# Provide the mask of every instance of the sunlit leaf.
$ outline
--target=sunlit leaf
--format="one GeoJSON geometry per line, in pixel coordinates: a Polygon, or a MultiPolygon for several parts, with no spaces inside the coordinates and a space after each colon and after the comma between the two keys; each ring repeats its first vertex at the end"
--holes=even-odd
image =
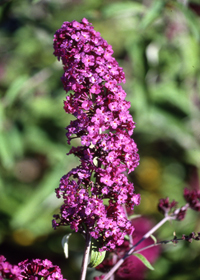
{"type": "Polygon", "coordinates": [[[95,267],[99,265],[104,259],[106,254],[106,251],[99,252],[99,248],[98,243],[95,239],[92,238],[91,249],[91,253],[90,262],[88,266],[91,267],[95,267]]]}
{"type": "Polygon", "coordinates": [[[150,263],[142,254],[136,253],[133,255],[136,256],[145,266],[151,270],[155,270],[154,269],[150,263]]]}
{"type": "Polygon", "coordinates": [[[62,241],[61,241],[65,256],[65,258],[68,258],[68,249],[69,245],[68,247],[69,239],[70,235],[71,237],[71,233],[70,233],[66,235],[62,238],[62,241]]]}
{"type": "Polygon", "coordinates": [[[154,235],[150,235],[150,236],[156,245],[157,241],[157,240],[155,236],[154,235]]]}
{"type": "Polygon", "coordinates": [[[129,218],[127,219],[131,220],[136,219],[142,216],[139,214],[134,214],[127,217],[129,218]]]}

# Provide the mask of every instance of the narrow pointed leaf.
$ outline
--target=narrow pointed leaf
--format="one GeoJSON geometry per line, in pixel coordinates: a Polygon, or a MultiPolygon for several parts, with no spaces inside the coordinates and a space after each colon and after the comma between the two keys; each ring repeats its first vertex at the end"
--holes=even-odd
{"type": "Polygon", "coordinates": [[[150,235],[150,236],[156,245],[157,241],[157,240],[155,236],[154,235],[150,235]]]}
{"type": "Polygon", "coordinates": [[[158,0],[154,2],[152,6],[147,12],[146,14],[142,20],[140,24],[140,28],[143,29],[145,29],[146,28],[158,18],[161,16],[166,4],[166,1],[162,0],[163,1],[158,0]]]}
{"type": "Polygon", "coordinates": [[[65,258],[68,258],[68,244],[69,238],[71,235],[71,233],[66,235],[62,238],[61,244],[62,242],[62,246],[64,250],[65,258]]]}
{"type": "Polygon", "coordinates": [[[130,220],[135,219],[141,217],[141,215],[139,214],[135,214],[128,216],[129,221],[130,220]]]}
{"type": "Polygon", "coordinates": [[[141,261],[142,261],[142,262],[145,266],[151,270],[155,270],[154,269],[150,263],[143,255],[137,253],[133,254],[141,261]]]}

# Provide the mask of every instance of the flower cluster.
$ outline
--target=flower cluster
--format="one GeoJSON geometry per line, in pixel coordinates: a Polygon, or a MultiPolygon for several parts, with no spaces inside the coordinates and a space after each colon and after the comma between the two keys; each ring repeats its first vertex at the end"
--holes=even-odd
{"type": "Polygon", "coordinates": [[[125,234],[131,234],[134,228],[128,220],[121,205],[127,205],[133,209],[134,205],[139,205],[140,196],[134,193],[134,186],[128,180],[124,173],[133,171],[138,164],[139,158],[135,141],[131,138],[135,125],[129,112],[130,103],[125,100],[126,94],[119,83],[125,82],[125,76],[123,70],[112,56],[113,52],[112,47],[94,29],[87,20],[83,19],[81,23],[76,21],[64,22],[61,28],[54,35],[54,55],[64,63],[64,73],[62,77],[64,88],[69,94],[64,102],[64,108],[66,112],[72,114],[75,118],[65,130],[69,145],[74,138],[80,138],[81,146],[73,147],[68,154],[73,154],[80,159],[80,165],[61,178],[60,185],[56,190],[57,197],[64,199],[60,215],[54,215],[53,225],[54,229],[60,225],[70,225],[72,229],[83,233],[87,231],[92,237],[102,242],[102,250],[114,249],[116,245],[122,244],[125,234]]]}
{"type": "Polygon", "coordinates": [[[185,187],[183,195],[187,203],[186,205],[178,209],[176,209],[176,207],[178,203],[175,201],[174,200],[170,203],[168,197],[164,199],[160,199],[158,206],[158,210],[163,214],[166,216],[169,215],[174,216],[175,219],[180,221],[184,219],[188,208],[190,208],[198,212],[200,211],[200,190],[190,190],[186,188],[185,187]]]}
{"type": "Polygon", "coordinates": [[[52,264],[52,262],[46,259],[44,260],[36,259],[31,261],[27,260],[21,262],[17,265],[12,265],[8,262],[7,262],[5,257],[4,256],[0,256],[0,280],[6,279],[17,280],[29,279],[46,280],[66,280],[61,273],[61,271],[59,267],[52,264]]]}
{"type": "Polygon", "coordinates": [[[184,234],[182,236],[182,240],[185,240],[191,243],[193,241],[191,240],[195,240],[199,241],[200,239],[200,232],[199,232],[196,234],[193,232],[188,235],[188,236],[184,234]]]}
{"type": "MultiPolygon", "coordinates": [[[[147,268],[135,255],[130,255],[116,272],[113,278],[115,280],[119,280],[123,279],[130,280],[134,279],[135,280],[143,280],[145,277],[145,273],[147,268]]],[[[117,247],[114,252],[109,255],[109,257],[104,260],[101,264],[96,267],[96,270],[106,273],[108,271],[114,266],[117,261],[123,257],[124,253],[128,251],[130,246],[130,243],[127,239],[122,245],[117,247]]],[[[144,217],[132,220],[132,224],[135,226],[135,230],[132,236],[134,244],[135,244],[142,238],[145,233],[151,229],[153,225],[151,221],[144,217]]],[[[154,263],[158,257],[160,253],[160,248],[157,246],[144,250],[140,253],[147,258],[150,263],[154,263]]],[[[153,240],[150,238],[148,238],[143,241],[143,244],[139,244],[136,250],[141,248],[146,247],[153,243],[153,240]]],[[[94,280],[98,280],[103,279],[103,275],[94,278],[94,280]]]]}
{"type": "Polygon", "coordinates": [[[188,207],[187,205],[184,206],[180,208],[176,209],[176,205],[179,203],[174,200],[171,202],[169,201],[169,197],[168,197],[164,199],[160,199],[158,206],[158,210],[163,214],[166,216],[170,215],[170,216],[179,221],[182,221],[185,217],[188,207]]]}
{"type": "Polygon", "coordinates": [[[190,190],[186,188],[184,190],[184,197],[187,202],[188,203],[190,208],[196,211],[200,211],[200,190],[190,190]]]}
{"type": "Polygon", "coordinates": [[[174,210],[177,205],[177,203],[174,199],[170,204],[169,197],[168,197],[164,199],[160,199],[158,206],[158,208],[159,212],[160,212],[165,215],[169,213],[173,208],[174,210]]]}
{"type": "Polygon", "coordinates": [[[7,279],[18,280],[20,276],[21,269],[16,265],[12,265],[8,262],[7,262],[5,257],[1,255],[0,258],[0,280],[7,279]]]}

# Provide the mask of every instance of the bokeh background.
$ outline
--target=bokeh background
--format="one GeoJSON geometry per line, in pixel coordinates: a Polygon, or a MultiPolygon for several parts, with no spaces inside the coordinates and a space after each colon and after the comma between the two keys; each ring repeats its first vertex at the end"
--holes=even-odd
{"type": "MultiPolygon", "coordinates": [[[[91,0],[0,0],[0,179],[0,254],[4,254],[10,262],[14,264],[27,258],[47,258],[62,268],[64,276],[69,279],[79,279],[81,259],[84,248],[84,239],[78,234],[71,235],[69,245],[69,259],[65,260],[61,245],[61,238],[71,230],[64,228],[54,231],[51,226],[52,215],[57,213],[61,202],[55,197],[54,190],[58,185],[60,177],[78,164],[74,156],[65,156],[70,148],[66,142],[65,128],[69,123],[71,116],[66,114],[62,108],[65,95],[60,79],[62,72],[62,66],[53,55],[52,43],[54,34],[64,21],[80,20],[85,16],[108,42],[113,46],[115,58],[124,69],[127,82],[123,87],[127,93],[127,98],[131,103],[131,110],[136,126],[134,138],[138,146],[141,159],[140,165],[128,178],[134,182],[137,193],[141,193],[141,205],[135,209],[135,213],[144,215],[154,222],[159,221],[162,217],[157,210],[158,199],[168,196],[178,201],[180,206],[184,204],[183,193],[184,187],[199,188],[200,154],[200,0],[173,0],[145,0],[141,1],[91,0]]],[[[148,271],[145,279],[200,280],[200,245],[197,241],[191,244],[180,242],[176,245],[165,245],[162,249],[162,254],[154,265],[155,271],[148,271]]],[[[166,224],[157,233],[158,240],[172,239],[174,230],[178,238],[193,231],[200,232],[200,214],[190,211],[184,221],[166,224]]],[[[93,279],[94,271],[90,268],[87,280],[93,279]]]]}

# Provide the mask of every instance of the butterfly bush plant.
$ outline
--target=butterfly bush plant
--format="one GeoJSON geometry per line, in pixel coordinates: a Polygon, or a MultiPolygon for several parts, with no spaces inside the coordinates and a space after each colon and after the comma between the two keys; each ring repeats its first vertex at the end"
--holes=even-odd
{"type": "MultiPolygon", "coordinates": [[[[80,279],[85,280],[90,255],[90,266],[97,266],[98,270],[105,273],[101,276],[94,279],[133,279],[131,272],[133,259],[132,254],[162,243],[145,243],[145,239],[152,235],[158,228],[168,220],[183,220],[189,207],[200,212],[200,192],[185,189],[184,194],[187,204],[179,209],[176,201],[169,202],[168,198],[160,200],[158,208],[164,214],[164,218],[155,226],[134,239],[134,227],[132,221],[128,218],[127,209],[132,210],[140,203],[140,195],[135,193],[133,183],[129,182],[126,175],[133,171],[139,165],[139,158],[137,146],[132,138],[135,125],[129,112],[130,102],[125,100],[126,94],[120,83],[125,82],[125,76],[123,70],[112,55],[113,51],[111,46],[97,33],[85,17],[81,22],[74,21],[70,22],[64,22],[61,28],[56,31],[54,38],[54,55],[63,63],[64,73],[61,79],[65,90],[68,94],[64,103],[65,112],[75,117],[66,128],[68,145],[74,139],[78,139],[79,145],[71,148],[69,153],[79,158],[80,164],[61,178],[59,186],[56,190],[56,198],[62,198],[63,203],[58,214],[54,215],[53,224],[54,229],[63,226],[70,226],[71,229],[84,235],[86,244],[83,258],[81,275],[80,279]],[[104,259],[105,251],[112,251],[112,260],[104,259]],[[130,273],[125,275],[120,271],[119,266],[125,267],[130,273]],[[139,245],[144,241],[144,246],[139,245]],[[106,275],[105,271],[110,269],[106,275]]],[[[45,280],[64,279],[61,273],[60,268],[54,265],[48,260],[26,260],[14,266],[8,263],[4,256],[0,256],[0,279],[38,279],[45,280]]],[[[189,241],[193,239],[200,240],[200,234],[192,233],[188,236],[183,235],[181,239],[189,241]]],[[[150,267],[150,263],[143,257],[137,254],[141,261],[150,267]]],[[[171,241],[176,243],[179,239],[175,237],[171,241]]]]}

